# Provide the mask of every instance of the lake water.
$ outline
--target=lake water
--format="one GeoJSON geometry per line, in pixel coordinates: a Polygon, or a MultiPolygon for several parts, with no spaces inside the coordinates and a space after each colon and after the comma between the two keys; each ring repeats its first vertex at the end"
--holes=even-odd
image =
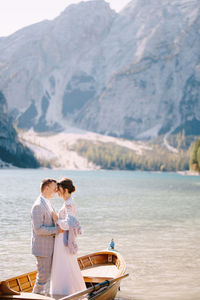
{"type": "MultiPolygon", "coordinates": [[[[77,187],[77,191],[74,195],[78,208],[78,213],[84,232],[78,240],[80,255],[99,250],[106,249],[111,239],[115,240],[116,249],[123,255],[127,264],[127,272],[131,275],[121,283],[121,290],[118,294],[118,299],[151,300],[200,300],[200,176],[183,176],[178,174],[168,173],[135,172],[115,171],[72,171],[50,170],[17,170],[0,170],[0,280],[21,274],[35,269],[34,257],[30,253],[30,238],[31,234],[30,213],[32,205],[39,193],[39,188],[42,178],[49,177],[59,179],[65,176],[71,178],[77,187]]],[[[52,202],[57,211],[62,205],[62,200],[56,197],[52,202]]]]}

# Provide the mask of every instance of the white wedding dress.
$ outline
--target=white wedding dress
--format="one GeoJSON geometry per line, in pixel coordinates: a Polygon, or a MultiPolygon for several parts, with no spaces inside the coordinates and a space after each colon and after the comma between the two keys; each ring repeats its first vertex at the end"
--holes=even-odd
{"type": "MultiPolygon", "coordinates": [[[[82,276],[77,260],[77,256],[75,254],[71,254],[68,247],[65,246],[63,240],[63,233],[56,235],[55,240],[53,259],[52,266],[50,286],[50,295],[69,295],[76,292],[86,289],[85,283],[82,276]]],[[[71,198],[65,202],[59,213],[58,225],[64,230],[68,230],[68,225],[66,221],[66,215],[69,214],[76,216],[76,208],[74,200],[71,198]]]]}

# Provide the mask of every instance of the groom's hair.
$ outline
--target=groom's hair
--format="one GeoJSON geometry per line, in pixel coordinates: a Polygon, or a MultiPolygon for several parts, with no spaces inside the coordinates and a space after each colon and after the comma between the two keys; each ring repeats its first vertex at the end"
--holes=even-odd
{"type": "Polygon", "coordinates": [[[57,181],[53,179],[49,178],[46,178],[42,180],[40,188],[41,188],[41,192],[43,192],[46,186],[47,186],[53,182],[57,183],[57,181]]]}

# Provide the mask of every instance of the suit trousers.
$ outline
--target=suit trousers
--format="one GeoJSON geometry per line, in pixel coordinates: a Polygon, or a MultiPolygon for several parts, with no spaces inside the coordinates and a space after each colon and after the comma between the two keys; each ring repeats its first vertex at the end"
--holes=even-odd
{"type": "Polygon", "coordinates": [[[53,256],[46,257],[42,257],[36,256],[36,260],[37,272],[36,281],[33,289],[33,293],[39,294],[44,293],[48,293],[47,288],[49,289],[50,277],[51,273],[52,259],[53,256]]]}

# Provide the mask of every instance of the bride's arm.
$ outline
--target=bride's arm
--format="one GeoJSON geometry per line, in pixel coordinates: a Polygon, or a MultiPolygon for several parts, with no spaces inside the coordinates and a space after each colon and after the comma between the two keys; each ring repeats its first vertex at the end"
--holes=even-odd
{"type": "Polygon", "coordinates": [[[59,225],[62,230],[69,230],[69,227],[67,219],[67,213],[66,208],[65,208],[61,210],[59,214],[58,221],[57,219],[57,224],[59,225]]]}

